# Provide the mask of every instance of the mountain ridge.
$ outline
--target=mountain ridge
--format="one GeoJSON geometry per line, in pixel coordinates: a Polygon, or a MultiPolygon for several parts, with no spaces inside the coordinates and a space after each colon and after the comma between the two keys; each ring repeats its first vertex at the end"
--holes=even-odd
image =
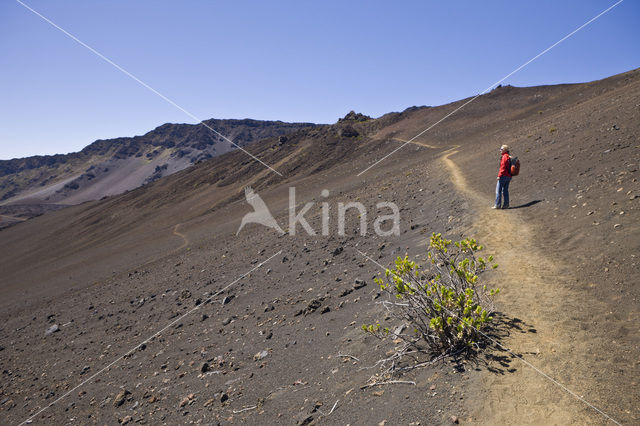
{"type": "Polygon", "coordinates": [[[206,127],[211,127],[241,147],[263,138],[283,135],[302,128],[318,126],[313,123],[287,123],[280,121],[265,121],[249,119],[210,119],[203,122],[206,126],[200,124],[166,123],[159,126],[143,135],[108,139],[99,139],[77,152],[62,154],[36,156],[0,161],[0,204],[11,204],[42,205],[41,211],[47,210],[44,206],[53,204],[70,205],[121,193],[234,149],[233,145],[206,127]],[[102,186],[95,184],[107,180],[102,186]]]}

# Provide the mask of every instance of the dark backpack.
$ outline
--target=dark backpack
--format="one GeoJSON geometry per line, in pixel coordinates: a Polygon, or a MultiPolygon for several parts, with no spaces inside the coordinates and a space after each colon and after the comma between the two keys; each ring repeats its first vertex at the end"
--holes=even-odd
{"type": "Polygon", "coordinates": [[[520,162],[517,157],[513,157],[509,156],[510,163],[510,167],[509,167],[511,175],[512,176],[516,176],[519,174],[520,166],[520,162]]]}

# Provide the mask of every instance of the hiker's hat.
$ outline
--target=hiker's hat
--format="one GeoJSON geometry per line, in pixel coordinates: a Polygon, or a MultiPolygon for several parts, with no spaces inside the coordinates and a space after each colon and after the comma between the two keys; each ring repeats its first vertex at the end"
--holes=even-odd
{"type": "Polygon", "coordinates": [[[509,151],[510,149],[509,145],[503,144],[500,149],[505,151],[509,151]]]}

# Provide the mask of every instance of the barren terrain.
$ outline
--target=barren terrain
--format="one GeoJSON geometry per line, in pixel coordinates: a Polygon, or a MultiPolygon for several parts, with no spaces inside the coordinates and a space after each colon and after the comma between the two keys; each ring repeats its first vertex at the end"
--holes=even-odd
{"type": "Polygon", "coordinates": [[[269,137],[246,148],[283,174],[282,178],[235,150],[122,195],[54,211],[0,230],[0,417],[5,424],[19,424],[33,416],[33,423],[133,423],[423,424],[595,424],[640,422],[638,297],[640,124],[640,72],[636,70],[592,83],[524,88],[502,87],[484,95],[362,175],[356,175],[465,102],[411,109],[370,120],[352,116],[335,124],[292,133],[285,144],[269,137]],[[374,364],[394,345],[363,334],[359,325],[385,317],[373,279],[381,270],[359,252],[386,266],[403,254],[424,262],[426,240],[434,230],[450,237],[475,236],[501,266],[484,277],[502,290],[497,300],[500,327],[494,341],[475,359],[443,359],[397,378],[405,383],[364,387],[381,369],[374,364]],[[247,184],[260,194],[283,229],[288,228],[288,188],[295,186],[297,210],[308,201],[315,203],[305,216],[318,235],[309,235],[298,226],[295,236],[251,223],[236,236],[243,215],[252,210],[243,197],[247,184]],[[522,163],[522,172],[511,184],[512,210],[492,210],[499,145],[509,143],[522,163]],[[346,235],[338,236],[333,209],[330,236],[321,235],[320,201],[335,205],[358,200],[367,207],[369,232],[360,236],[356,214],[349,216],[346,235]],[[371,232],[379,201],[394,201],[401,210],[400,237],[380,237],[371,232]]]}

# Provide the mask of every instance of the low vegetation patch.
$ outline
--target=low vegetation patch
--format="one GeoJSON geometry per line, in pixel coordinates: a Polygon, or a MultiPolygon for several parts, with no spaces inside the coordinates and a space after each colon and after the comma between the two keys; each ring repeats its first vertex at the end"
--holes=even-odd
{"type": "Polygon", "coordinates": [[[392,339],[397,345],[394,354],[388,360],[392,370],[401,358],[409,354],[424,353],[434,356],[457,353],[467,350],[476,350],[485,337],[483,330],[490,326],[494,307],[492,298],[500,289],[489,289],[479,278],[488,268],[497,268],[492,256],[483,257],[478,254],[484,248],[472,238],[454,242],[434,233],[430,239],[427,256],[428,266],[423,268],[406,256],[397,258],[394,268],[386,270],[386,276],[375,280],[388,297],[382,303],[387,312],[386,320],[398,324],[393,330],[378,323],[362,325],[364,331],[381,339],[392,339]]]}

